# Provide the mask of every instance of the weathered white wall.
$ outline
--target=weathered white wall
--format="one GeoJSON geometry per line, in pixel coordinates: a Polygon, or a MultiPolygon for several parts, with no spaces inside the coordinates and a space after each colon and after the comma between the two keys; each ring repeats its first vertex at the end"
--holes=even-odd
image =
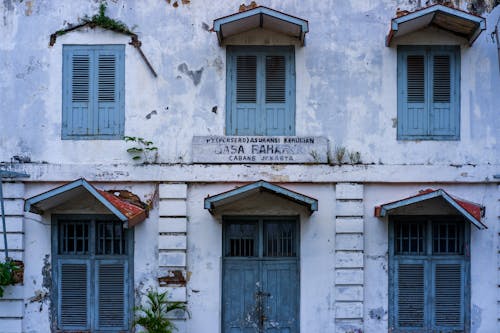
{"type": "MultiPolygon", "coordinates": [[[[500,6],[485,16],[488,26],[471,48],[454,36],[432,29],[396,39],[390,49],[383,44],[396,8],[413,9],[419,1],[359,1],[263,0],[258,3],[308,20],[310,27],[305,47],[296,47],[296,134],[328,137],[332,154],[339,145],[361,153],[362,165],[191,165],[191,138],[196,135],[225,135],[225,48],[218,45],[216,35],[209,30],[214,19],[236,12],[240,3],[227,1],[212,3],[197,1],[174,8],[165,1],[108,1],[108,15],[136,27],[144,52],[159,75],[155,79],[127,37],[101,29],[76,31],[58,38],[54,47],[48,47],[49,35],[86,15],[98,13],[97,1],[4,0],[0,4],[0,76],[0,165],[31,174],[25,184],[10,190],[8,228],[12,256],[25,260],[25,285],[7,288],[8,298],[0,303],[3,310],[12,302],[12,316],[2,321],[24,332],[45,332],[49,331],[50,215],[22,214],[22,200],[82,176],[104,188],[129,189],[145,200],[154,193],[157,183],[174,182],[188,191],[183,194],[164,193],[146,221],[135,228],[134,279],[137,305],[141,294],[172,268],[185,270],[188,286],[169,289],[178,300],[187,299],[193,319],[177,323],[183,333],[216,332],[220,331],[221,221],[203,209],[203,199],[243,183],[264,179],[319,199],[319,210],[310,217],[294,205],[285,204],[280,211],[301,214],[301,332],[329,332],[361,323],[366,333],[387,331],[387,224],[373,216],[373,206],[414,194],[422,188],[442,186],[451,193],[486,206],[486,230],[472,232],[472,328],[474,333],[498,332],[498,238],[499,191],[491,177],[498,174],[500,111],[497,48],[490,36],[500,15],[500,6]],[[60,140],[61,126],[62,44],[126,44],[125,134],[151,139],[159,149],[159,165],[133,164],[126,151],[129,146],[121,140],[60,140]],[[396,44],[422,44],[455,44],[461,46],[461,128],[459,141],[396,141],[396,44]],[[348,307],[340,308],[335,300],[344,283],[336,273],[336,259],[352,250],[358,259],[353,291],[362,291],[362,299],[344,301],[364,319],[345,317],[348,307]],[[363,183],[361,218],[354,212],[338,212],[336,183],[363,183]],[[363,237],[362,245],[336,243],[336,232],[345,227],[344,213],[356,223],[343,231],[356,239],[363,237]],[[13,156],[28,157],[33,163],[2,165],[15,160],[13,156]]],[[[291,41],[275,34],[252,32],[230,39],[227,44],[285,44],[291,41]]],[[[265,214],[260,201],[245,206],[245,213],[265,214]]]]}
{"type": "MultiPolygon", "coordinates": [[[[362,163],[391,164],[427,164],[450,165],[498,163],[498,99],[495,94],[499,85],[497,49],[490,36],[500,12],[498,7],[490,14],[484,13],[488,27],[470,49],[464,41],[448,34],[432,30],[396,40],[391,48],[384,47],[384,40],[397,8],[413,9],[417,3],[412,1],[290,1],[269,0],[258,3],[309,20],[310,27],[305,47],[296,47],[297,96],[296,101],[296,135],[321,135],[330,139],[330,151],[341,145],[351,151],[360,151],[362,163]],[[434,43],[457,44],[461,46],[461,139],[457,141],[396,141],[396,47],[398,43],[434,43]]],[[[194,1],[176,8],[163,1],[150,0],[137,2],[109,1],[107,14],[135,28],[142,42],[144,52],[159,75],[155,79],[126,36],[97,29],[72,32],[58,38],[54,47],[48,47],[49,35],[82,17],[97,13],[98,3],[89,1],[21,1],[6,0],[0,4],[3,14],[0,30],[3,37],[1,45],[1,108],[9,118],[2,123],[0,161],[9,161],[16,155],[29,157],[32,161],[56,163],[117,163],[130,161],[126,152],[127,144],[121,141],[61,141],[61,91],[62,61],[61,50],[63,44],[94,44],[109,43],[126,44],[126,111],[125,134],[151,139],[159,149],[159,162],[188,163],[191,159],[191,140],[194,135],[224,135],[225,111],[225,48],[218,45],[216,35],[209,30],[214,19],[236,12],[238,4],[231,2],[221,2],[216,5],[194,1]]],[[[254,32],[230,39],[228,43],[260,43],[254,32]]],[[[270,45],[286,42],[286,38],[264,33],[263,43],[270,45]]]]}

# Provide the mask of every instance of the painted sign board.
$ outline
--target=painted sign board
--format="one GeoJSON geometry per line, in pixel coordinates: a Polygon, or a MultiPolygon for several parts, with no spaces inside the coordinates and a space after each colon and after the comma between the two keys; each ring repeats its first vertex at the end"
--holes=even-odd
{"type": "Polygon", "coordinates": [[[327,139],[323,137],[271,136],[195,136],[192,143],[193,149],[193,163],[285,163],[289,164],[302,163],[327,163],[327,139]]]}

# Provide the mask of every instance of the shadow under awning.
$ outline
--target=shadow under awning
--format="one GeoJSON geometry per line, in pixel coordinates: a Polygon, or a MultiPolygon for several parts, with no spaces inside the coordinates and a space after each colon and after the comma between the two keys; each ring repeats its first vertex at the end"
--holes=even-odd
{"type": "Polygon", "coordinates": [[[259,192],[266,192],[296,203],[300,205],[304,206],[308,209],[310,214],[318,210],[318,203],[317,199],[292,191],[280,186],[262,180],[239,187],[238,188],[205,198],[204,203],[204,208],[209,210],[212,215],[216,209],[225,205],[241,200],[245,199],[259,192]]]}
{"type": "Polygon", "coordinates": [[[90,194],[120,220],[124,223],[124,227],[129,228],[145,220],[147,216],[145,209],[122,199],[113,194],[96,188],[83,178],[71,182],[25,200],[24,211],[38,214],[42,214],[46,211],[49,211],[69,201],[77,199],[86,194],[90,194]]]}
{"type": "Polygon", "coordinates": [[[391,29],[386,38],[386,46],[390,46],[393,38],[409,34],[430,26],[434,26],[443,30],[467,39],[470,46],[475,41],[482,31],[486,29],[486,21],[483,17],[477,16],[461,10],[437,4],[433,5],[402,15],[391,20],[391,29]]]}
{"type": "Polygon", "coordinates": [[[401,199],[400,200],[376,206],[374,214],[377,217],[383,217],[389,215],[407,215],[401,213],[402,208],[413,213],[419,213],[422,215],[430,215],[426,209],[427,206],[437,202],[443,203],[457,215],[461,215],[467,220],[479,229],[485,229],[488,227],[481,222],[481,218],[484,214],[484,207],[478,204],[451,196],[447,192],[442,189],[433,190],[432,188],[420,191],[417,195],[401,199]]]}

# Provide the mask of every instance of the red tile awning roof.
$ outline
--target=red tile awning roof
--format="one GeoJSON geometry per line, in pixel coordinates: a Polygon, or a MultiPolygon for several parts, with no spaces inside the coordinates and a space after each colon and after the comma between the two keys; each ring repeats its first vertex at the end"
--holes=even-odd
{"type": "Polygon", "coordinates": [[[112,213],[123,222],[125,227],[132,227],[145,220],[147,216],[145,209],[124,200],[111,193],[97,189],[86,180],[81,178],[38,195],[25,200],[25,211],[40,214],[50,210],[64,203],[77,198],[86,193],[90,194],[108,209],[112,213]]]}
{"type": "Polygon", "coordinates": [[[375,207],[374,215],[377,217],[383,217],[391,214],[391,210],[411,205],[440,197],[443,199],[461,215],[465,217],[470,222],[480,229],[485,229],[488,227],[480,221],[484,213],[484,207],[479,204],[462,199],[457,198],[450,195],[442,189],[432,190],[434,189],[426,189],[421,191],[416,195],[412,196],[395,201],[380,205],[375,207]]]}
{"type": "Polygon", "coordinates": [[[486,20],[482,17],[454,8],[437,4],[422,8],[412,12],[404,12],[391,20],[391,28],[386,38],[386,46],[390,46],[392,39],[397,37],[412,33],[419,30],[430,26],[434,26],[440,29],[454,34],[467,39],[470,46],[475,41],[482,31],[486,29],[486,20]]]}

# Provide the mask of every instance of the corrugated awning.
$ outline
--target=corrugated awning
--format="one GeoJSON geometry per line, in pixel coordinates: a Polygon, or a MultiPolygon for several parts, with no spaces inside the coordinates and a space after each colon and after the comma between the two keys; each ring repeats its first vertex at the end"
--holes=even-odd
{"type": "Polygon", "coordinates": [[[146,219],[146,213],[145,209],[121,199],[111,193],[97,189],[84,179],[82,178],[30,198],[26,200],[24,210],[31,213],[41,214],[71,200],[76,199],[83,194],[88,193],[94,197],[119,219],[123,222],[125,227],[132,227],[146,219]]]}
{"type": "Polygon", "coordinates": [[[393,38],[409,34],[424,28],[431,26],[435,26],[441,29],[467,39],[470,46],[475,41],[482,31],[486,29],[486,21],[483,17],[477,16],[461,10],[441,5],[433,5],[392,19],[391,24],[391,29],[386,39],[386,46],[390,46],[391,42],[393,38]]]}
{"type": "MultiPolygon", "coordinates": [[[[459,214],[463,216],[471,223],[480,229],[485,229],[488,227],[480,221],[484,213],[484,207],[478,204],[451,196],[447,192],[442,189],[432,190],[434,189],[427,189],[419,192],[417,195],[408,197],[400,200],[388,203],[375,207],[375,211],[374,215],[377,217],[383,217],[387,215],[391,215],[392,212],[398,208],[407,207],[428,201],[438,198],[442,199],[459,214]]],[[[421,215],[426,215],[424,210],[421,215]]]]}
{"type": "Polygon", "coordinates": [[[248,31],[255,28],[262,28],[270,30],[296,38],[304,45],[305,39],[305,35],[308,31],[308,21],[303,19],[280,12],[264,6],[258,6],[258,7],[223,17],[214,20],[213,29],[217,34],[219,44],[222,45],[224,39],[228,37],[248,31]]]}
{"type": "Polygon", "coordinates": [[[278,196],[307,207],[310,213],[318,210],[318,201],[315,199],[299,193],[292,191],[280,186],[261,180],[256,182],[239,187],[235,189],[205,198],[204,203],[204,208],[209,210],[213,214],[216,208],[231,203],[238,201],[260,192],[267,192],[278,196]]]}

